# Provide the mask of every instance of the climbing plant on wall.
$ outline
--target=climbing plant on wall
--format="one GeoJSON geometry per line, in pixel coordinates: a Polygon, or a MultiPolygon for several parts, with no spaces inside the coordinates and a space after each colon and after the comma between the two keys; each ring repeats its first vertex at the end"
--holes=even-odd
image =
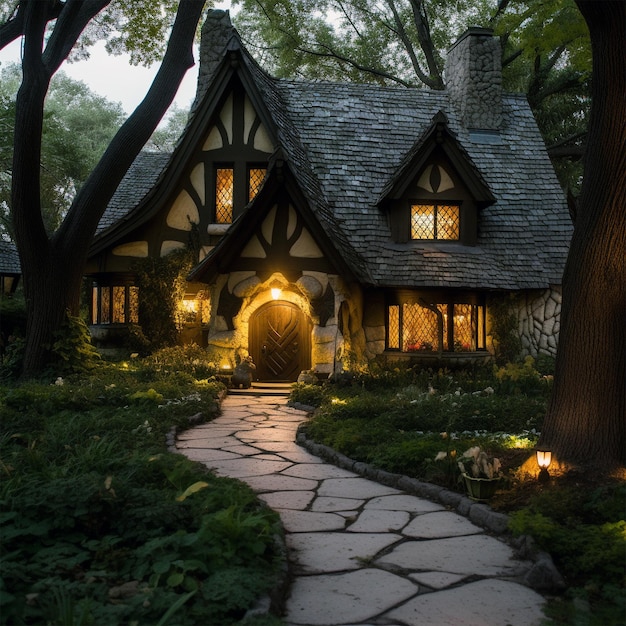
{"type": "Polygon", "coordinates": [[[151,348],[155,349],[176,344],[178,337],[176,322],[176,314],[179,302],[184,298],[186,284],[186,277],[192,266],[193,251],[187,249],[175,250],[163,258],[148,258],[138,261],[135,265],[135,269],[139,291],[139,317],[144,335],[147,337],[151,348]]]}

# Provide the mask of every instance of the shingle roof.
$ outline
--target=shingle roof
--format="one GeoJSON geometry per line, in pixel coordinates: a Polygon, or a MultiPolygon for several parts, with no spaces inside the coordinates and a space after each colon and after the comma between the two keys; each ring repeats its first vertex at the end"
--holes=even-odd
{"type": "MultiPolygon", "coordinates": [[[[445,91],[348,83],[297,81],[271,78],[251,59],[235,32],[227,42],[223,54],[237,50],[274,123],[280,145],[311,208],[331,240],[363,282],[380,286],[433,287],[458,287],[496,289],[542,288],[560,283],[572,229],[565,201],[531,111],[523,95],[503,96],[503,126],[498,135],[473,132],[462,126],[445,91]],[[439,111],[445,114],[450,130],[497,201],[480,211],[477,246],[465,246],[458,243],[393,242],[385,213],[377,204],[380,195],[439,111]]],[[[112,200],[99,228],[99,233],[130,210],[152,188],[166,168],[170,156],[159,154],[143,154],[137,158],[112,200]]]]}
{"type": "Polygon", "coordinates": [[[368,85],[279,81],[278,86],[291,119],[296,126],[327,205],[332,208],[351,244],[366,261],[375,284],[391,286],[447,286],[502,289],[538,288],[560,283],[571,232],[571,225],[564,198],[528,105],[523,95],[505,95],[503,104],[504,126],[498,136],[471,135],[459,122],[445,92],[368,85]],[[386,216],[376,203],[383,189],[423,131],[440,110],[445,112],[451,130],[478,169],[497,201],[481,211],[477,246],[413,242],[398,244],[391,239],[386,216]]]}
{"type": "Polygon", "coordinates": [[[152,152],[144,151],[139,153],[112,197],[99,223],[96,236],[100,235],[109,228],[118,225],[119,221],[129,216],[130,212],[137,206],[139,202],[153,190],[160,179],[171,159],[172,154],[164,152],[152,152]]]}
{"type": "Polygon", "coordinates": [[[14,243],[2,240],[0,240],[0,274],[21,274],[21,266],[17,249],[14,243]]]}

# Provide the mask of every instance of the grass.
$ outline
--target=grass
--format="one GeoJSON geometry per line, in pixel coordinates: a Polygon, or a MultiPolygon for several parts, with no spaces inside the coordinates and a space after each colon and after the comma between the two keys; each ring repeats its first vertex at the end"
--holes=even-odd
{"type": "MultiPolygon", "coordinates": [[[[0,624],[66,626],[100,624],[167,625],[241,623],[247,610],[276,582],[281,557],[274,542],[280,527],[278,515],[261,504],[244,483],[214,476],[203,466],[166,450],[166,436],[172,427],[187,428],[192,414],[208,422],[218,413],[217,397],[224,386],[214,380],[195,376],[208,372],[175,351],[160,359],[119,365],[101,364],[91,374],[0,388],[0,604],[0,624]]],[[[254,624],[273,623],[270,617],[249,622],[254,624]]]]}
{"type": "Polygon", "coordinates": [[[568,585],[567,591],[550,602],[547,611],[552,624],[617,625],[626,623],[625,565],[626,561],[626,482],[623,476],[599,478],[572,470],[558,473],[546,485],[538,482],[533,448],[537,441],[551,388],[551,378],[537,371],[531,359],[494,370],[482,369],[458,372],[415,370],[411,369],[371,371],[336,384],[312,389],[305,385],[296,385],[291,400],[319,407],[306,429],[309,437],[354,459],[372,464],[378,468],[432,482],[455,490],[464,491],[456,460],[467,448],[478,445],[502,462],[504,477],[490,506],[511,516],[511,533],[532,535],[539,547],[550,553],[568,585]],[[435,457],[443,451],[446,457],[435,462],[435,457]]]}

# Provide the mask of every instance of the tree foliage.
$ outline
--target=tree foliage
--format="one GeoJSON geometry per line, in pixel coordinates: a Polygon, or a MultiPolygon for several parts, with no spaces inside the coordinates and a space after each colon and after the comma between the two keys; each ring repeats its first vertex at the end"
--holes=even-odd
{"type": "MultiPolygon", "coordinates": [[[[52,233],[58,228],[75,195],[97,163],[125,117],[120,104],[113,103],[91,91],[85,83],[71,79],[63,72],[59,72],[52,80],[45,104],[45,121],[42,131],[42,148],[40,168],[42,199],[42,212],[47,232],[52,233]]],[[[21,79],[21,68],[16,63],[3,68],[0,72],[0,198],[3,231],[10,235],[12,231],[9,218],[12,142],[15,111],[15,98],[21,79]]]]}

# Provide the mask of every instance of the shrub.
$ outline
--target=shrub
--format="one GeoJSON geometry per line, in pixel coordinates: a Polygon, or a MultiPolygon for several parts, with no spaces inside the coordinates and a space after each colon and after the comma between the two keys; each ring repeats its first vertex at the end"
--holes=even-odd
{"type": "Polygon", "coordinates": [[[54,335],[54,342],[50,348],[52,353],[56,358],[54,364],[55,370],[61,375],[86,372],[94,368],[100,360],[100,355],[92,344],[88,328],[84,321],[79,317],[72,316],[68,313],[64,324],[54,335]]]}
{"type": "Polygon", "coordinates": [[[320,407],[325,397],[324,391],[321,386],[317,385],[301,383],[296,383],[291,390],[289,397],[289,401],[292,403],[297,403],[312,407],[320,407]]]}

